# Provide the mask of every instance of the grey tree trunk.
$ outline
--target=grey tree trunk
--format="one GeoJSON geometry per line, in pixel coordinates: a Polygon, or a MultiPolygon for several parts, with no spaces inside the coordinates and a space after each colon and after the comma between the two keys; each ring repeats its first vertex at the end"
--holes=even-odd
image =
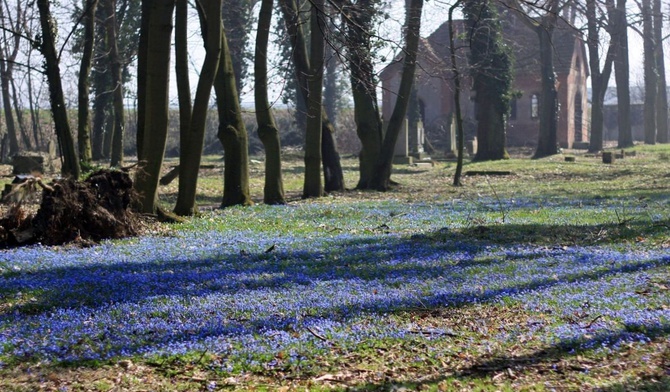
{"type": "Polygon", "coordinates": [[[314,0],[312,3],[310,21],[310,68],[308,78],[307,121],[305,147],[305,174],[302,198],[322,197],[324,193],[321,178],[321,168],[322,120],[321,113],[323,109],[322,104],[323,73],[324,69],[325,39],[322,31],[326,28],[324,18],[324,0],[314,0]]]}
{"type": "Polygon", "coordinates": [[[117,38],[116,7],[116,0],[104,0],[104,4],[106,8],[108,17],[105,22],[105,27],[108,45],[109,45],[109,62],[113,88],[112,92],[113,98],[114,120],[114,125],[111,143],[111,159],[110,164],[113,168],[123,165],[123,142],[125,126],[125,111],[123,101],[123,88],[121,60],[118,48],[117,38]]]}
{"type": "Polygon", "coordinates": [[[62,162],[61,175],[77,179],[80,174],[80,168],[78,160],[77,153],[71,131],[66,108],[62,86],[58,56],[55,45],[55,38],[56,28],[52,17],[48,0],[37,0],[37,4],[40,16],[40,20],[42,39],[40,50],[45,59],[46,74],[49,86],[51,108],[55,130],[59,145],[62,158],[62,162]]]}
{"type": "Polygon", "coordinates": [[[645,144],[655,144],[657,135],[656,112],[657,83],[658,83],[655,54],[655,46],[653,32],[653,21],[651,0],[642,0],[643,37],[644,63],[644,81],[645,89],[644,112],[644,139],[645,144]]]}
{"type": "Polygon", "coordinates": [[[80,162],[86,165],[90,165],[92,161],[91,135],[90,102],[89,96],[90,92],[90,76],[91,72],[95,38],[95,16],[98,0],[86,0],[83,19],[84,27],[84,44],[78,79],[78,132],[77,137],[80,162]]]}
{"type": "Polygon", "coordinates": [[[665,71],[665,65],[663,39],[663,11],[661,5],[661,0],[653,0],[653,29],[655,48],[654,52],[655,64],[657,72],[658,81],[657,85],[656,106],[656,114],[657,142],[662,143],[669,143],[668,114],[668,108],[667,85],[665,71]]]}
{"type": "Polygon", "coordinates": [[[420,37],[421,14],[423,6],[423,0],[411,0],[407,11],[405,55],[403,62],[403,69],[397,98],[383,141],[379,159],[375,168],[375,174],[372,180],[372,187],[377,190],[382,191],[388,190],[390,186],[390,180],[394,150],[400,131],[405,119],[412,88],[413,87],[418,49],[420,37]]]}
{"type": "Polygon", "coordinates": [[[258,127],[258,134],[263,144],[266,153],[265,164],[264,204],[286,204],[282,174],[281,150],[279,132],[274,118],[268,96],[267,65],[267,54],[272,15],[273,0],[262,0],[258,23],[256,39],[254,68],[255,82],[254,88],[256,116],[258,127]]]}
{"type": "Polygon", "coordinates": [[[616,6],[613,0],[607,0],[608,8],[610,9],[611,39],[614,46],[614,64],[615,78],[617,89],[617,109],[618,127],[619,131],[618,136],[618,148],[624,148],[633,146],[633,141],[631,121],[630,92],[630,72],[628,46],[628,24],[626,18],[626,0],[617,0],[616,6]]]}
{"type": "MultiPolygon", "coordinates": [[[[207,21],[201,26],[205,40],[206,55],[201,70],[188,131],[181,134],[181,142],[179,176],[179,192],[174,212],[180,215],[194,215],[197,211],[195,202],[198,176],[204,142],[207,115],[212,87],[219,67],[223,27],[221,19],[221,0],[210,0],[203,5],[201,20],[207,21]]],[[[185,44],[186,40],[180,40],[180,44],[185,44]]],[[[180,51],[185,51],[187,47],[182,47],[180,51]]]]}
{"type": "Polygon", "coordinates": [[[222,52],[218,70],[214,84],[219,120],[218,137],[224,147],[224,187],[221,208],[235,205],[253,205],[250,195],[249,186],[248,138],[244,122],[241,116],[241,110],[232,62],[224,30],[221,35],[222,52]]]}
{"type": "Polygon", "coordinates": [[[159,178],[162,167],[167,136],[168,123],[169,83],[171,48],[172,21],[175,5],[175,0],[143,0],[149,2],[146,48],[150,49],[145,52],[140,49],[139,56],[145,56],[146,66],[146,79],[138,78],[138,84],[145,84],[145,94],[143,98],[146,111],[144,115],[144,130],[141,142],[143,146],[151,146],[142,150],[134,185],[139,195],[140,210],[145,213],[155,214],[158,208],[157,199],[159,178]]]}
{"type": "Polygon", "coordinates": [[[374,65],[372,59],[372,45],[371,40],[373,28],[374,2],[370,0],[362,0],[358,2],[359,11],[352,14],[351,19],[347,19],[347,39],[350,74],[354,105],[354,117],[357,128],[357,134],[361,142],[362,148],[359,154],[359,170],[360,176],[356,189],[371,189],[377,163],[380,156],[382,140],[382,122],[378,106],[377,99],[374,65]]]}
{"type": "MultiPolygon", "coordinates": [[[[604,123],[603,104],[606,87],[611,74],[614,52],[612,45],[609,46],[602,71],[598,61],[589,62],[591,74],[592,95],[591,116],[591,134],[589,146],[589,151],[595,152],[602,150],[603,146],[603,127],[604,123]]],[[[599,45],[600,41],[599,32],[599,22],[596,11],[597,7],[596,0],[586,0],[586,13],[588,34],[587,45],[589,54],[589,58],[600,58],[600,54],[599,45]]]]}

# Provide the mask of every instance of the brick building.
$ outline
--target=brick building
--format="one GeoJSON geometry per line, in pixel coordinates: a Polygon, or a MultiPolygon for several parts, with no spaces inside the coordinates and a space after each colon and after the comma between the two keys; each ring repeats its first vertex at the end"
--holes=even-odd
{"type": "MultiPolygon", "coordinates": [[[[536,146],[539,129],[539,101],[541,94],[541,86],[539,56],[539,40],[536,33],[530,29],[510,11],[503,11],[501,15],[503,22],[503,38],[513,51],[515,65],[513,88],[518,97],[512,101],[507,132],[507,145],[512,146],[536,146]]],[[[575,141],[588,141],[588,116],[587,85],[588,69],[585,46],[580,33],[560,19],[553,36],[554,64],[559,103],[558,130],[557,140],[562,147],[571,148],[575,141]]],[[[428,37],[420,41],[415,85],[424,126],[430,142],[443,147],[451,148],[448,142],[443,143],[448,137],[454,105],[453,84],[449,47],[449,24],[445,23],[428,37]]],[[[381,71],[382,91],[382,115],[385,120],[389,119],[395,102],[402,70],[402,56],[381,71]]],[[[467,78],[461,83],[462,89],[461,101],[466,137],[474,137],[476,128],[476,109],[472,98],[471,83],[467,78]]],[[[466,29],[464,21],[453,21],[456,33],[457,63],[462,75],[467,75],[467,44],[464,40],[466,29]]]]}

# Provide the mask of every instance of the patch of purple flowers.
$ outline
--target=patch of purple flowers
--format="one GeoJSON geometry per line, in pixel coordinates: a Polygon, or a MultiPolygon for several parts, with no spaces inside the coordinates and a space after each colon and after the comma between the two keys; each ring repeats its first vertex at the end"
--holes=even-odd
{"type": "Polygon", "coordinates": [[[92,248],[64,250],[39,247],[11,250],[0,254],[0,312],[0,358],[57,361],[75,361],[139,355],[172,355],[204,350],[250,361],[285,350],[298,358],[308,351],[328,348],[331,342],[350,347],[370,339],[403,338],[409,326],[385,315],[398,310],[420,307],[458,306],[509,299],[522,303],[529,311],[546,314],[556,322],[535,331],[551,344],[577,342],[584,347],[599,345],[613,347],[623,340],[640,340],[670,328],[670,305],[667,295],[643,294],[656,276],[668,276],[669,251],[632,245],[613,247],[570,247],[554,248],[520,245],[476,244],[414,235],[462,225],[467,214],[455,203],[441,205],[386,203],[365,203],[338,206],[327,214],[317,205],[229,210],[222,215],[196,221],[189,228],[172,237],[150,237],[107,243],[92,248]],[[376,229],[382,225],[392,228],[392,235],[376,229]]]}

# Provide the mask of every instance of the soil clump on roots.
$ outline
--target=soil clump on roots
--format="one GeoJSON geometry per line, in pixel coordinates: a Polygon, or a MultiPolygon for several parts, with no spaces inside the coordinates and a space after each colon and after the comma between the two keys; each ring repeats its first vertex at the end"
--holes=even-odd
{"type": "Polygon", "coordinates": [[[34,180],[42,189],[42,196],[39,208],[35,214],[30,214],[25,211],[20,202],[10,206],[5,215],[0,221],[0,247],[13,247],[39,243],[46,245],[74,244],[83,246],[93,244],[105,239],[121,238],[138,235],[140,219],[132,210],[131,206],[135,198],[132,181],[127,173],[114,170],[98,170],[82,181],[76,181],[68,178],[56,180],[46,186],[38,179],[34,180]]]}

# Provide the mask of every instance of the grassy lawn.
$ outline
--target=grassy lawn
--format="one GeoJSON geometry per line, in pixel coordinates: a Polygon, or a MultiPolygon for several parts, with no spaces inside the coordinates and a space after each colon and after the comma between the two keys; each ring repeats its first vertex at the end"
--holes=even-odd
{"type": "MultiPolygon", "coordinates": [[[[605,166],[599,158],[576,153],[576,162],[565,162],[562,155],[537,161],[521,157],[502,162],[467,164],[464,171],[510,171],[510,176],[466,176],[463,187],[451,187],[455,163],[438,161],[433,167],[396,166],[393,178],[402,185],[387,193],[349,191],[314,200],[301,201],[302,163],[297,154],[287,154],[285,179],[290,205],[217,209],[222,189],[220,157],[207,157],[199,197],[202,215],[179,225],[150,227],[146,236],[107,242],[86,249],[41,246],[0,252],[0,391],[92,391],[357,390],[511,391],[522,390],[670,390],[670,194],[670,146],[635,147],[635,154],[605,166]]],[[[251,163],[254,200],[262,199],[262,156],[251,163]]],[[[343,158],[347,186],[354,187],[357,177],[357,160],[343,158]]],[[[168,209],[176,196],[176,182],[161,188],[161,201],[168,209]]]]}

